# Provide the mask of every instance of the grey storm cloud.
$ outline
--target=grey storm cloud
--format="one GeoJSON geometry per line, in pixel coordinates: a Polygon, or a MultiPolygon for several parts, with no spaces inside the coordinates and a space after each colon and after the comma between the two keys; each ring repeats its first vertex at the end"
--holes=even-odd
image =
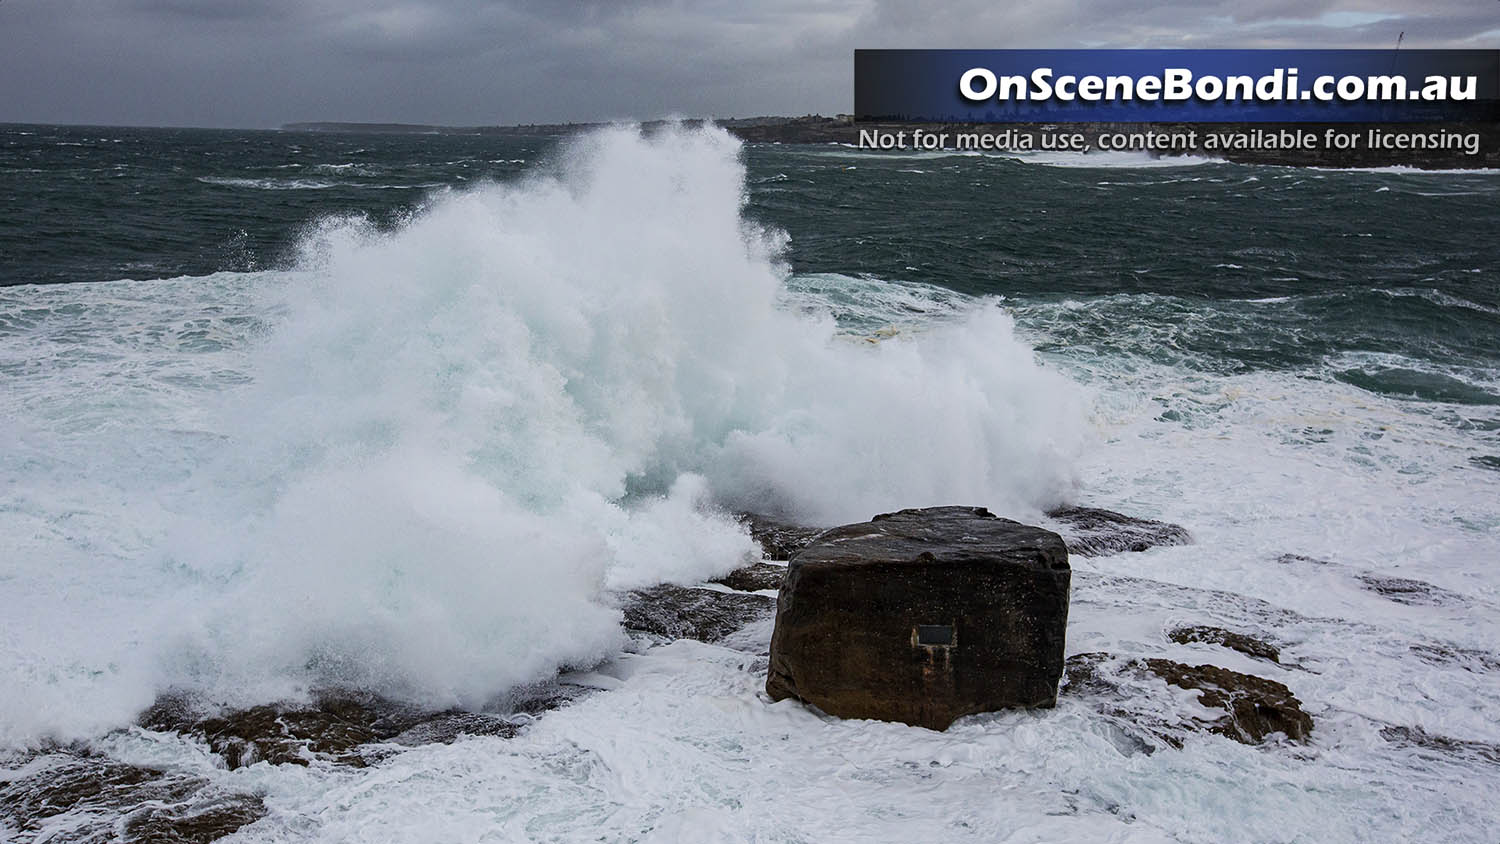
{"type": "Polygon", "coordinates": [[[1492,47],[1500,30],[1500,3],[1480,0],[1238,0],[1166,6],[1135,0],[958,0],[937,6],[900,0],[615,0],[560,0],[545,3],[493,0],[0,0],[0,122],[38,122],[267,127],[298,120],[392,121],[453,124],[550,122],[688,115],[738,116],[848,111],[852,101],[852,50],[858,47],[1390,47],[1402,31],[1407,47],[1492,47]]]}

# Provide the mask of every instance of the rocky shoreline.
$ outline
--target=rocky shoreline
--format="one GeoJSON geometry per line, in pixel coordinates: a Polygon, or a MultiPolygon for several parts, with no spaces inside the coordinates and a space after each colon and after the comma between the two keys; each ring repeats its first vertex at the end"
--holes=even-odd
{"type": "MultiPolygon", "coordinates": [[[[1294,645],[1258,629],[1206,618],[1160,630],[1159,642],[1138,653],[1080,652],[1066,656],[1056,705],[1090,709],[1107,723],[1110,739],[1123,755],[1151,754],[1219,736],[1244,744],[1308,752],[1320,706],[1306,706],[1285,682],[1312,668],[1297,664],[1294,645]],[[1193,661],[1166,658],[1181,655],[1191,648],[1193,661]]],[[[168,734],[201,746],[218,767],[231,770],[256,765],[371,767],[411,747],[452,742],[466,736],[516,737],[538,718],[601,691],[583,675],[567,675],[512,693],[485,712],[431,711],[356,690],[326,689],[301,702],[272,703],[227,712],[189,694],[164,693],[129,730],[168,734]]],[[[28,841],[64,817],[70,840],[209,842],[265,816],[262,794],[230,791],[199,773],[125,764],[92,743],[49,744],[0,759],[0,828],[28,841]]],[[[857,535],[846,527],[842,533],[745,514],[740,519],[765,552],[765,559],[698,586],[667,584],[616,595],[634,649],[644,650],[680,639],[696,639],[745,652],[762,674],[770,668],[776,598],[800,552],[824,538],[827,546],[857,535]]],[[[1093,508],[1073,507],[1051,511],[1047,518],[1071,554],[1090,557],[1137,553],[1158,547],[1192,544],[1191,534],[1182,526],[1093,508]]],[[[1433,734],[1417,726],[1384,723],[1378,734],[1386,743],[1442,755],[1500,762],[1500,747],[1433,734]]],[[[1439,600],[1414,580],[1392,585],[1363,571],[1349,575],[1388,601],[1439,600]]],[[[1493,671],[1500,657],[1433,644],[1416,657],[1493,671]]],[[[1170,602],[1177,587],[1141,579],[1139,588],[1170,602]]],[[[1279,564],[1326,567],[1336,564],[1288,553],[1279,564]]],[[[1265,620],[1295,615],[1269,607],[1253,616],[1265,620]]],[[[980,512],[979,508],[934,508],[951,523],[951,511],[980,512]]],[[[973,542],[975,536],[936,536],[937,541],[973,542]]]]}

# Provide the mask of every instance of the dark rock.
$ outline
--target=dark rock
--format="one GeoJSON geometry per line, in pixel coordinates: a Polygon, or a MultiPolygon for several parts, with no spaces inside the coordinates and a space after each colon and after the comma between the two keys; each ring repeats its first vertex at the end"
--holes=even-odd
{"type": "Polygon", "coordinates": [[[501,703],[499,710],[504,713],[536,716],[562,707],[591,692],[587,689],[569,684],[563,684],[554,679],[515,689],[510,692],[501,703]]]}
{"type": "Polygon", "coordinates": [[[179,692],[168,692],[159,695],[152,705],[138,715],[136,724],[147,729],[162,732],[186,732],[195,722],[201,713],[200,709],[201,705],[191,694],[179,692]]]}
{"type": "Polygon", "coordinates": [[[224,791],[200,777],[120,763],[80,749],[53,748],[29,760],[40,769],[30,776],[0,781],[0,827],[24,834],[41,832],[44,827],[67,830],[62,836],[47,836],[48,841],[87,841],[160,842],[167,844],[194,844],[216,840],[265,815],[265,809],[260,796],[224,791]]]}
{"type": "Polygon", "coordinates": [[[1333,565],[1328,561],[1304,555],[1298,554],[1287,553],[1281,555],[1277,558],[1277,562],[1284,565],[1293,564],[1309,564],[1321,566],[1333,565]]]}
{"type": "Polygon", "coordinates": [[[1295,741],[1305,741],[1313,728],[1312,718],[1301,710],[1300,702],[1283,683],[1211,665],[1192,666],[1163,659],[1149,659],[1144,662],[1150,671],[1173,685],[1201,691],[1199,700],[1202,705],[1225,710],[1228,715],[1210,726],[1212,731],[1248,744],[1259,744],[1272,734],[1281,733],[1295,741]]]}
{"type": "Polygon", "coordinates": [[[520,725],[504,716],[490,713],[453,712],[433,717],[413,726],[390,738],[391,743],[411,747],[438,743],[449,744],[461,736],[496,736],[504,738],[514,737],[520,731],[520,725]]]}
{"type": "Polygon", "coordinates": [[[230,769],[265,761],[274,765],[287,764],[308,765],[314,757],[358,765],[360,759],[348,753],[358,746],[379,740],[381,736],[372,726],[371,713],[346,706],[333,711],[316,708],[292,708],[276,704],[267,704],[199,721],[191,731],[201,736],[213,752],[221,756],[230,769]]]}
{"type": "Polygon", "coordinates": [[[1391,725],[1381,729],[1380,734],[1387,741],[1397,745],[1414,747],[1437,752],[1443,755],[1465,759],[1469,761],[1500,765],[1500,745],[1474,741],[1456,739],[1428,733],[1419,727],[1391,725]]]}
{"type": "Polygon", "coordinates": [[[787,567],[766,563],[759,563],[737,569],[722,577],[716,578],[710,582],[722,584],[736,590],[749,592],[779,589],[786,575],[787,567]]]}
{"type": "Polygon", "coordinates": [[[205,713],[206,705],[186,695],[164,694],[137,719],[147,729],[175,732],[200,739],[232,769],[265,761],[271,764],[309,765],[313,760],[363,767],[369,754],[366,745],[387,741],[407,745],[452,741],[460,735],[513,735],[521,728],[508,716],[513,712],[538,713],[563,705],[578,695],[552,683],[521,690],[505,701],[505,713],[475,713],[457,710],[432,711],[361,692],[325,690],[314,695],[310,703],[291,702],[269,703],[245,709],[205,713]]]}
{"type": "Polygon", "coordinates": [[[1210,665],[1192,666],[1168,660],[1127,658],[1103,653],[1087,653],[1069,657],[1063,695],[1084,700],[1136,736],[1179,748],[1190,734],[1208,731],[1247,744],[1259,744],[1278,732],[1297,742],[1305,742],[1313,728],[1313,721],[1301,708],[1300,702],[1283,683],[1210,665]],[[1172,712],[1170,698],[1163,699],[1157,680],[1199,692],[1198,703],[1223,714],[1205,722],[1198,713],[1172,712]]]}
{"type": "Polygon", "coordinates": [[[1463,597],[1453,592],[1423,581],[1404,578],[1385,576],[1367,572],[1358,576],[1365,588],[1395,602],[1410,605],[1435,606],[1449,606],[1465,604],[1463,597]]]}
{"type": "Polygon", "coordinates": [[[200,738],[233,769],[259,762],[306,765],[315,758],[352,765],[362,765],[362,758],[353,750],[361,745],[386,739],[435,714],[367,694],[329,691],[317,694],[311,703],[270,703],[246,709],[203,715],[198,702],[184,695],[164,695],[138,718],[138,724],[149,729],[174,731],[200,738]]]}
{"type": "Polygon", "coordinates": [[[1500,655],[1480,650],[1440,644],[1418,644],[1410,646],[1410,651],[1421,660],[1434,665],[1453,665],[1473,673],[1500,672],[1500,655]]]}
{"type": "Polygon", "coordinates": [[[749,529],[752,539],[760,544],[768,560],[785,561],[808,544],[827,528],[803,526],[752,513],[745,513],[737,516],[738,520],[749,529]]]}
{"type": "Polygon", "coordinates": [[[1154,520],[1140,519],[1103,509],[1083,507],[1069,507],[1050,510],[1047,516],[1067,526],[1064,537],[1069,553],[1088,557],[1109,555],[1128,551],[1141,552],[1153,547],[1192,544],[1191,536],[1185,528],[1175,524],[1154,520]]]}
{"type": "Polygon", "coordinates": [[[1100,652],[1075,654],[1066,659],[1065,677],[1058,696],[1084,702],[1107,719],[1112,734],[1125,737],[1114,741],[1117,747],[1131,747],[1133,752],[1151,753],[1159,746],[1181,748],[1189,732],[1202,731],[1195,726],[1191,730],[1183,726],[1185,719],[1169,720],[1163,716],[1163,707],[1151,693],[1155,690],[1142,681],[1149,675],[1138,662],[1100,652]]]}
{"type": "Polygon", "coordinates": [[[793,557],[780,592],[766,690],[774,700],[796,697],[838,717],[889,720],[943,730],[957,717],[1009,707],[1052,706],[1062,670],[1070,578],[1066,547],[1054,532],[995,517],[983,508],[939,507],[880,515],[868,522],[831,529],[793,557]]]}
{"type": "Polygon", "coordinates": [[[127,815],[123,824],[126,842],[150,842],[154,844],[206,844],[231,834],[266,814],[260,797],[240,794],[199,795],[194,801],[174,806],[151,806],[127,815]]]}
{"type": "Polygon", "coordinates": [[[1252,657],[1279,663],[1279,648],[1262,640],[1243,634],[1216,627],[1199,625],[1175,628],[1168,633],[1168,638],[1176,643],[1183,644],[1197,642],[1222,646],[1242,653],[1252,657]]]}
{"type": "Polygon", "coordinates": [[[1120,659],[1105,652],[1086,652],[1067,657],[1065,661],[1065,675],[1059,695],[1102,694],[1113,691],[1119,687],[1100,671],[1100,667],[1107,662],[1120,659]]]}
{"type": "Polygon", "coordinates": [[[729,592],[664,584],[652,588],[628,593],[623,607],[624,625],[627,629],[651,633],[671,639],[689,638],[707,642],[718,641],[756,618],[771,613],[775,600],[769,596],[740,592],[729,592]]]}

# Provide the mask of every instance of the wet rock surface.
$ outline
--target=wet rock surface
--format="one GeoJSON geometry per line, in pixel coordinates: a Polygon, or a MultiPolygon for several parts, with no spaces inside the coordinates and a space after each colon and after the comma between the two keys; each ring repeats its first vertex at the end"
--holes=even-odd
{"type": "Polygon", "coordinates": [[[739,522],[747,527],[753,540],[761,546],[767,558],[776,561],[785,561],[806,546],[827,528],[800,525],[753,513],[744,513],[737,516],[739,522]]]}
{"type": "Polygon", "coordinates": [[[787,573],[787,566],[765,563],[759,563],[737,569],[722,577],[714,578],[711,582],[720,584],[736,590],[749,592],[779,589],[787,573]]]}
{"type": "Polygon", "coordinates": [[[1083,701],[1112,718],[1125,733],[1144,743],[1180,747],[1190,735],[1206,732],[1221,735],[1246,744],[1260,744],[1280,733],[1293,742],[1306,742],[1313,729],[1313,722],[1289,688],[1280,682],[1211,665],[1191,665],[1163,659],[1122,657],[1104,653],[1085,653],[1067,658],[1067,680],[1061,695],[1083,701]],[[1185,707],[1171,695],[1164,695],[1157,681],[1198,692],[1197,706],[1211,710],[1209,715],[1185,707]]]}
{"type": "Polygon", "coordinates": [[[1418,606],[1455,606],[1464,604],[1465,600],[1461,595],[1426,582],[1412,579],[1381,575],[1367,572],[1358,576],[1363,587],[1397,603],[1418,606]]]}
{"type": "MultiPolygon", "coordinates": [[[[274,765],[330,764],[363,767],[408,747],[451,742],[463,736],[514,736],[530,719],[593,691],[554,680],[516,691],[491,711],[432,710],[357,691],[322,690],[306,701],[273,703],[226,711],[188,694],[166,693],[138,717],[138,725],[153,731],[174,733],[203,743],[230,770],[265,762],[274,765]]],[[[11,773],[0,779],[0,838],[10,835],[18,841],[123,842],[209,842],[228,835],[266,814],[259,795],[229,792],[192,773],[129,765],[80,747],[54,747],[0,762],[11,773]]],[[[630,593],[625,608],[627,626],[669,638],[695,638],[714,642],[757,618],[768,619],[774,609],[774,598],[762,594],[670,586],[630,593]]],[[[748,590],[778,586],[786,567],[756,564],[723,578],[748,590]]]]}
{"type": "Polygon", "coordinates": [[[200,777],[129,765],[93,754],[85,748],[53,747],[7,763],[14,773],[0,783],[0,834],[9,828],[16,842],[161,842],[165,844],[187,844],[217,840],[262,817],[266,810],[259,795],[224,791],[200,777]]]}
{"type": "MultiPolygon", "coordinates": [[[[138,725],[149,730],[174,733],[201,742],[231,770],[263,762],[275,765],[341,764],[361,767],[408,746],[452,741],[462,736],[512,736],[534,716],[569,703],[589,690],[549,681],[515,692],[503,704],[503,712],[434,711],[359,692],[323,690],[307,701],[266,704],[245,709],[221,711],[188,694],[164,694],[138,718],[138,725]]],[[[0,760],[0,840],[64,842],[204,842],[216,840],[265,815],[265,808],[259,795],[229,791],[190,771],[170,770],[127,764],[81,745],[51,746],[0,760]]]]}
{"type": "Polygon", "coordinates": [[[1357,581],[1359,586],[1393,602],[1412,606],[1449,607],[1467,606],[1470,602],[1461,594],[1422,580],[1383,574],[1371,571],[1361,571],[1333,561],[1295,553],[1285,553],[1277,557],[1277,562],[1284,565],[1316,566],[1338,570],[1357,581]]]}
{"type": "Polygon", "coordinates": [[[462,735],[513,736],[520,728],[515,712],[532,714],[563,706],[579,692],[544,683],[507,700],[504,712],[433,711],[364,693],[340,691],[319,692],[308,703],[286,702],[260,705],[247,709],[205,714],[202,703],[181,695],[164,695],[138,718],[139,725],[148,729],[174,732],[203,741],[231,770],[264,761],[274,765],[289,764],[305,766],[317,761],[363,767],[374,755],[367,746],[386,741],[404,745],[452,741],[462,735]]]}
{"type": "Polygon", "coordinates": [[[222,757],[231,769],[265,761],[274,765],[287,764],[307,765],[314,757],[350,764],[361,764],[361,757],[349,752],[359,746],[386,737],[374,728],[372,712],[350,706],[337,706],[330,709],[292,709],[271,703],[218,717],[205,719],[193,725],[188,732],[201,736],[213,751],[222,757]]]}
{"type": "Polygon", "coordinates": [[[1500,765],[1500,745],[1474,741],[1462,740],[1429,733],[1419,727],[1391,725],[1381,729],[1380,734],[1387,741],[1397,745],[1411,747],[1436,753],[1441,755],[1500,765]]]}
{"type": "Polygon", "coordinates": [[[1305,555],[1292,553],[1286,553],[1281,555],[1277,558],[1277,562],[1284,565],[1303,564],[1322,566],[1334,565],[1329,561],[1305,555]]]}
{"type": "Polygon", "coordinates": [[[206,716],[200,714],[193,700],[167,695],[140,716],[138,724],[149,729],[175,732],[200,739],[232,769],[264,761],[274,765],[286,764],[307,765],[317,760],[362,766],[363,758],[353,751],[360,746],[394,736],[423,719],[421,714],[400,712],[404,708],[369,698],[362,700],[330,694],[309,704],[284,703],[268,704],[206,716]]]}
{"type": "Polygon", "coordinates": [[[663,584],[655,587],[626,593],[622,607],[626,629],[648,633],[671,639],[687,638],[707,642],[716,642],[753,620],[771,613],[775,607],[775,599],[765,595],[663,584]]]}
{"type": "Polygon", "coordinates": [[[1225,710],[1229,717],[1214,722],[1210,730],[1248,744],[1261,743],[1273,734],[1280,733],[1295,741],[1305,741],[1313,729],[1312,719],[1302,710],[1300,702],[1286,685],[1276,681],[1207,664],[1192,665],[1161,659],[1148,659],[1145,664],[1150,671],[1173,685],[1202,692],[1198,700],[1205,706],[1225,710]]]}
{"type": "Polygon", "coordinates": [[[997,517],[980,507],[940,507],[900,511],[827,531],[793,557],[779,595],[766,690],[774,700],[798,698],[838,717],[891,720],[940,730],[965,715],[1005,708],[1054,705],[1061,672],[1071,573],[1062,539],[1053,532],[997,517]]]}
{"type": "Polygon", "coordinates": [[[1192,538],[1188,531],[1181,526],[1166,522],[1137,518],[1104,509],[1085,507],[1068,507],[1051,510],[1045,514],[1066,528],[1060,532],[1066,543],[1069,553],[1087,557],[1102,556],[1125,552],[1141,552],[1153,547],[1191,544],[1192,538]]]}
{"type": "Polygon", "coordinates": [[[1500,471],[1500,456],[1494,455],[1483,455],[1469,458],[1469,462],[1478,468],[1491,470],[1500,471]]]}
{"type": "Polygon", "coordinates": [[[1255,637],[1213,626],[1195,625],[1175,628],[1168,632],[1168,639],[1179,644],[1200,643],[1217,645],[1237,651],[1251,657],[1280,663],[1280,649],[1276,646],[1255,637]]]}
{"type": "Polygon", "coordinates": [[[1412,654],[1428,664],[1441,666],[1452,665],[1473,673],[1485,673],[1500,672],[1500,654],[1454,645],[1432,643],[1411,645],[1409,649],[1412,654]]]}
{"type": "Polygon", "coordinates": [[[435,716],[405,729],[388,739],[391,743],[408,747],[439,743],[448,744],[463,736],[496,736],[504,738],[513,737],[521,729],[521,725],[507,717],[489,713],[479,713],[459,711],[435,716]]]}

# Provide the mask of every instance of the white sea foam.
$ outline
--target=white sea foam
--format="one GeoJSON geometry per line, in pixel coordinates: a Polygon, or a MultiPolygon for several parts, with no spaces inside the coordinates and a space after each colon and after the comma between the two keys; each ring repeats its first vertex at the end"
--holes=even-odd
{"type": "MultiPolygon", "coordinates": [[[[1500,523],[1489,473],[1465,466],[1475,444],[1472,432],[1446,423],[1441,409],[1383,398],[1331,380],[1271,372],[1225,377],[1073,349],[1061,363],[1101,387],[1093,419],[1108,441],[1086,457],[1091,501],[1179,521],[1193,530],[1196,544],[1102,558],[1076,558],[1067,650],[1115,652],[1221,665],[1285,682],[1317,721],[1310,745],[1249,748],[1210,734],[1148,754],[1122,740],[1114,717],[1068,694],[1050,711],[1000,713],[963,720],[944,734],[892,724],[824,718],[792,701],[771,704],[762,693],[768,624],[760,623],[723,647],[684,641],[602,665],[614,688],[542,718],[513,740],[482,738],[402,753],[371,773],[260,767],[235,773],[234,786],[266,792],[272,815],[241,833],[246,841],[460,840],[971,841],[1360,841],[1435,836],[1454,841],[1488,841],[1500,775],[1478,753],[1389,743],[1380,732],[1393,724],[1469,742],[1500,743],[1500,677],[1457,661],[1417,659],[1413,647],[1493,652],[1500,596],[1492,566],[1500,523]],[[1207,645],[1172,643],[1164,632],[1178,624],[1217,624],[1268,638],[1283,647],[1280,666],[1207,645]],[[1462,597],[1443,606],[1402,605],[1363,588],[1360,575],[1370,572],[1429,580],[1462,597]]],[[[1173,691],[1163,683],[1132,704],[1170,717],[1173,691]]],[[[169,738],[132,751],[144,762],[178,752],[169,738]]]]}
{"type": "Polygon", "coordinates": [[[204,176],[196,178],[198,182],[225,187],[275,191],[296,190],[324,190],[332,188],[356,188],[380,190],[424,190],[445,187],[445,183],[437,182],[401,185],[395,184],[381,184],[352,181],[338,181],[322,179],[288,178],[257,178],[204,176]]]}
{"type": "Polygon", "coordinates": [[[1006,153],[1006,156],[1022,162],[1049,166],[1108,169],[1145,169],[1193,167],[1205,165],[1224,165],[1224,160],[1205,156],[1187,155],[1159,155],[1148,151],[1126,150],[1115,150],[1082,152],[1037,150],[1006,153]]]}
{"type": "Polygon", "coordinates": [[[1500,169],[1492,168],[1428,168],[1405,165],[1389,165],[1374,167],[1317,167],[1313,169],[1332,172],[1387,174],[1407,176],[1430,176],[1434,177],[1449,176],[1492,176],[1500,173],[1500,169]]]}
{"type": "Polygon", "coordinates": [[[694,581],[740,564],[752,546],[725,509],[763,508],[830,523],[898,507],[963,502],[1031,515],[1066,493],[1085,428],[1078,389],[1038,365],[999,307],[970,299],[927,325],[853,338],[828,315],[786,306],[779,235],[745,224],[738,143],[722,132],[613,129],[580,139],[548,170],[521,183],[442,195],[396,232],[378,232],[357,221],[331,221],[308,236],[299,272],[5,292],[1,363],[20,377],[3,401],[14,428],[0,461],[19,483],[0,512],[10,592],[21,605],[7,615],[0,655],[15,682],[0,693],[6,739],[85,733],[127,721],[164,686],[189,686],[237,704],[296,694],[314,683],[354,684],[437,705],[477,706],[506,689],[615,652],[622,633],[603,591],[671,580],[694,581]]]}

